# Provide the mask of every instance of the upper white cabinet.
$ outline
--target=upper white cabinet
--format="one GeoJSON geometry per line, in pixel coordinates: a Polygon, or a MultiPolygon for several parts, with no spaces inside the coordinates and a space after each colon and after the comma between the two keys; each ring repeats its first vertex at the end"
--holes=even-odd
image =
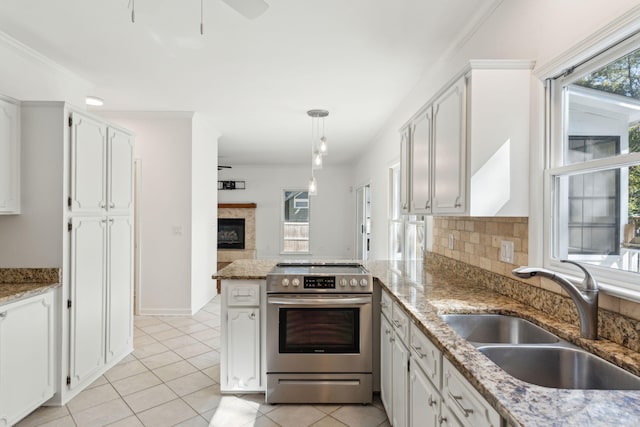
{"type": "Polygon", "coordinates": [[[446,215],[495,216],[528,216],[529,120],[530,74],[533,63],[529,61],[493,61],[472,61],[469,66],[434,96],[401,130],[401,167],[408,165],[402,173],[407,175],[407,209],[402,213],[446,215]],[[407,150],[406,154],[402,152],[402,146],[407,150]]]}
{"type": "Polygon", "coordinates": [[[81,213],[102,212],[107,211],[112,214],[130,211],[133,205],[132,180],[133,137],[129,134],[118,129],[108,126],[103,122],[73,111],[70,115],[71,135],[71,191],[69,206],[73,212],[81,213]]]}
{"type": "Polygon", "coordinates": [[[0,214],[16,214],[20,213],[20,151],[19,108],[17,104],[0,99],[0,214]]]}
{"type": "Polygon", "coordinates": [[[410,195],[411,181],[410,162],[411,158],[410,154],[411,150],[410,139],[410,129],[404,129],[401,134],[400,151],[400,203],[401,213],[405,214],[410,212],[410,195]]]}

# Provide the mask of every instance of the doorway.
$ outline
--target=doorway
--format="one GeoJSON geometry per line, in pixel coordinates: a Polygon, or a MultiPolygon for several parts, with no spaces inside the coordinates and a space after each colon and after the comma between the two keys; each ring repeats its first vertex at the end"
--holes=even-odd
{"type": "Polygon", "coordinates": [[[371,240],[371,188],[369,184],[359,187],[356,191],[356,223],[356,259],[360,259],[365,261],[369,259],[371,240]]]}

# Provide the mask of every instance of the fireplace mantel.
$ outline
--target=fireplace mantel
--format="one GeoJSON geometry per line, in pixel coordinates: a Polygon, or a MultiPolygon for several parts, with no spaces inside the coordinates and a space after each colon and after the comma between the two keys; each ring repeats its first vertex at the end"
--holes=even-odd
{"type": "Polygon", "coordinates": [[[218,209],[224,208],[227,209],[254,209],[258,206],[257,205],[256,203],[219,203],[218,205],[218,209]]]}

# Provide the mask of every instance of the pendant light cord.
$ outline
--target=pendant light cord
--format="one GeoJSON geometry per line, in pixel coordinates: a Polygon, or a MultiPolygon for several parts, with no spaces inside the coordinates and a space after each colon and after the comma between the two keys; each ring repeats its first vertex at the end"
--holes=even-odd
{"type": "Polygon", "coordinates": [[[205,0],[201,0],[201,15],[200,30],[200,34],[203,35],[204,33],[204,23],[203,14],[204,16],[203,9],[203,1],[205,0]]]}

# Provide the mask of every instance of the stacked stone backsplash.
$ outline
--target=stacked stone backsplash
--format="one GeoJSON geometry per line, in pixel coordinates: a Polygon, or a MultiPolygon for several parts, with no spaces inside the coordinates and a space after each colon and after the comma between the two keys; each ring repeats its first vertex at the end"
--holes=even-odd
{"type": "MultiPolygon", "coordinates": [[[[434,222],[432,251],[425,254],[425,263],[430,264],[434,263],[458,270],[464,275],[497,292],[529,305],[549,315],[566,322],[578,325],[578,317],[574,304],[557,284],[545,279],[520,280],[511,275],[511,270],[517,266],[528,264],[528,217],[435,217],[434,222]],[[501,240],[508,240],[514,242],[515,264],[504,263],[498,259],[501,240]],[[453,235],[454,245],[453,249],[449,249],[450,235],[453,235]]],[[[607,295],[600,294],[599,303],[599,332],[600,336],[636,351],[640,351],[640,304],[607,295]]]]}

